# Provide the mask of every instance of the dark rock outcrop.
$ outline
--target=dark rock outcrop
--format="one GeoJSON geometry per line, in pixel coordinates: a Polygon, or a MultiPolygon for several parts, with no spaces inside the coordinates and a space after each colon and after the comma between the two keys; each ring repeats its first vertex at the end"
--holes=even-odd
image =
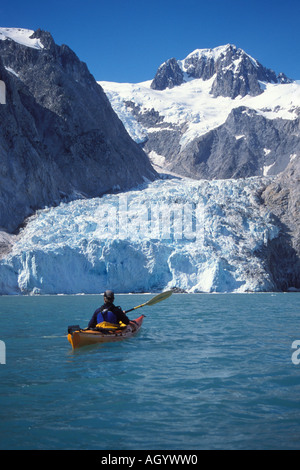
{"type": "Polygon", "coordinates": [[[174,57],[166,62],[159,68],[155,77],[151,85],[151,89],[162,90],[169,88],[173,88],[180,85],[184,82],[184,76],[183,72],[179,66],[177,61],[174,57]]]}

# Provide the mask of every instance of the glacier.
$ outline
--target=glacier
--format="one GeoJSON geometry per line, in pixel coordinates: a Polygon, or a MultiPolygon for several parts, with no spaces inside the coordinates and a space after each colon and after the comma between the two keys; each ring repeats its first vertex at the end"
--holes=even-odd
{"type": "Polygon", "coordinates": [[[78,200],[41,210],[31,217],[16,239],[10,253],[0,260],[0,294],[94,294],[102,292],[109,288],[118,293],[156,292],[175,287],[188,292],[259,292],[276,290],[264,254],[270,241],[279,236],[279,229],[273,216],[260,201],[260,195],[270,178],[257,177],[235,180],[197,181],[189,179],[170,177],[142,185],[133,190],[117,194],[108,194],[100,198],[78,200]]]}

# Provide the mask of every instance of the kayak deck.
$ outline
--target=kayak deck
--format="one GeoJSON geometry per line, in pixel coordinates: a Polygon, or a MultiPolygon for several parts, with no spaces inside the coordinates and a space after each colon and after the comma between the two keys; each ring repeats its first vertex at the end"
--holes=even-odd
{"type": "Polygon", "coordinates": [[[68,340],[72,346],[73,350],[77,349],[81,347],[100,343],[111,342],[119,341],[134,336],[140,329],[143,323],[144,315],[143,315],[138,318],[134,320],[129,323],[126,328],[122,329],[113,330],[102,332],[104,331],[86,330],[79,330],[68,334],[68,340]]]}

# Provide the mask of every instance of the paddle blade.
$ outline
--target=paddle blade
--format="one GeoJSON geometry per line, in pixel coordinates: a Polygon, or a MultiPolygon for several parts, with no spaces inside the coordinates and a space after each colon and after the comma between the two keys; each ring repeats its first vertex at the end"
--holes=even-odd
{"type": "Polygon", "coordinates": [[[150,306],[154,305],[160,302],[165,300],[170,297],[173,293],[172,289],[171,291],[167,291],[160,294],[156,296],[152,299],[148,301],[145,305],[150,306]]]}
{"type": "Polygon", "coordinates": [[[145,306],[151,306],[156,304],[170,297],[173,293],[172,289],[171,291],[164,292],[154,297],[154,298],[143,304],[126,311],[126,314],[137,309],[141,308],[145,306]]]}

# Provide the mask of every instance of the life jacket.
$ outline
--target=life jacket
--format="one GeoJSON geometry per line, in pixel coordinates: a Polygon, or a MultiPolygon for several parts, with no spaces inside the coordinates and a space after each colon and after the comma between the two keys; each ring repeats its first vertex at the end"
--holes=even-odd
{"type": "Polygon", "coordinates": [[[97,324],[99,324],[105,322],[119,326],[119,323],[117,317],[113,312],[108,309],[105,309],[97,315],[97,324]]]}
{"type": "Polygon", "coordinates": [[[102,322],[97,324],[96,327],[97,328],[103,330],[119,330],[126,329],[127,325],[123,323],[120,320],[119,325],[110,323],[108,322],[102,322]]]}

